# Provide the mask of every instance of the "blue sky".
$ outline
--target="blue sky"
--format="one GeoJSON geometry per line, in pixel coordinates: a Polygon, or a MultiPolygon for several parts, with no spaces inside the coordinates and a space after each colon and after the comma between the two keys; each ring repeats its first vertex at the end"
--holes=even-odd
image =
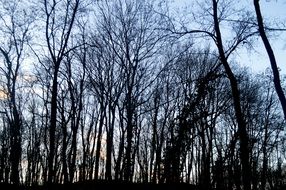
{"type": "MultiPolygon", "coordinates": [[[[264,48],[264,46],[260,38],[254,42],[255,49],[250,52],[244,49],[240,49],[237,53],[235,58],[241,65],[250,67],[251,70],[255,72],[263,72],[268,67],[270,67],[270,65],[267,54],[264,48]]],[[[268,20],[272,22],[284,21],[286,29],[286,0],[260,0],[260,4],[262,13],[266,22],[268,20]]],[[[277,62],[282,74],[286,74],[286,31],[284,32],[280,32],[278,36],[277,34],[269,36],[269,39],[275,54],[277,62]]],[[[184,7],[187,9],[191,8],[190,4],[195,2],[191,0],[174,0],[173,3],[179,7],[184,7]]],[[[254,11],[253,0],[241,0],[240,3],[242,4],[246,4],[249,9],[254,11]]],[[[201,2],[200,0],[197,1],[201,2]]]]}
{"type": "MultiPolygon", "coordinates": [[[[285,21],[286,24],[286,0],[262,0],[260,1],[262,14],[267,18],[272,20],[274,22],[279,20],[281,21],[285,21]]],[[[270,41],[275,54],[277,63],[280,68],[282,73],[286,75],[286,30],[285,32],[281,32],[280,35],[270,38],[270,41]]],[[[270,67],[269,60],[263,45],[259,39],[258,45],[259,49],[257,47],[258,53],[253,55],[255,57],[251,58],[247,58],[251,60],[252,68],[255,70],[262,71],[266,69],[264,68],[270,67]]]]}

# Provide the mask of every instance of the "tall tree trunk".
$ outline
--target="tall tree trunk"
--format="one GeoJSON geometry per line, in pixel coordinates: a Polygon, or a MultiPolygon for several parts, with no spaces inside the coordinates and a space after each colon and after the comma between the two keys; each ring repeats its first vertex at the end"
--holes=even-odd
{"type": "Polygon", "coordinates": [[[62,147],[62,174],[64,178],[64,181],[62,182],[66,183],[68,182],[68,178],[67,161],[66,153],[67,149],[67,132],[66,125],[64,117],[64,115],[62,112],[62,129],[63,137],[62,142],[63,140],[62,147]]]}
{"type": "Polygon", "coordinates": [[[150,150],[150,178],[152,175],[152,183],[156,183],[157,179],[157,170],[156,165],[157,165],[156,161],[157,161],[156,159],[154,163],[154,160],[157,148],[158,142],[158,137],[157,124],[159,108],[158,104],[159,100],[158,102],[159,97],[157,95],[154,100],[154,106],[155,106],[153,115],[154,115],[152,119],[152,138],[150,150]],[[153,164],[154,166],[154,171],[153,168],[153,164]]]}
{"type": "Polygon", "coordinates": [[[10,155],[11,163],[11,182],[18,185],[20,183],[19,172],[20,163],[21,157],[21,142],[20,127],[21,129],[20,119],[17,110],[13,110],[14,120],[12,121],[11,130],[11,151],[10,155]]]}
{"type": "Polygon", "coordinates": [[[51,98],[50,126],[49,133],[49,140],[48,165],[48,184],[55,182],[56,178],[55,164],[55,160],[56,146],[55,141],[57,118],[58,80],[58,76],[61,63],[63,59],[66,55],[69,40],[75,20],[79,5],[79,0],[71,1],[67,1],[68,8],[72,4],[72,9],[66,9],[65,15],[64,26],[59,34],[58,31],[55,27],[55,15],[57,15],[57,6],[61,3],[55,1],[51,2],[44,0],[44,9],[46,16],[45,30],[45,34],[47,46],[53,67],[53,72],[51,98]],[[58,43],[58,39],[60,39],[59,45],[58,43]]]}
{"type": "Polygon", "coordinates": [[[20,181],[19,170],[21,158],[21,151],[22,153],[21,146],[21,120],[17,106],[16,101],[16,78],[18,75],[18,69],[20,64],[19,61],[19,57],[18,55],[17,62],[17,66],[14,72],[15,72],[13,75],[10,67],[8,73],[9,71],[11,78],[12,85],[10,82],[10,78],[8,81],[8,85],[12,87],[11,88],[9,92],[10,96],[10,101],[11,109],[13,117],[10,122],[11,138],[11,149],[10,158],[12,163],[11,164],[11,176],[10,178],[12,183],[19,185],[20,181]]]}
{"type": "Polygon", "coordinates": [[[62,167],[61,178],[61,182],[65,183],[64,184],[68,182],[68,176],[67,159],[67,149],[68,143],[67,141],[68,137],[67,126],[67,122],[65,118],[65,98],[63,94],[61,100],[62,101],[62,105],[61,105],[63,109],[60,110],[60,114],[61,120],[60,118],[61,122],[60,122],[62,133],[62,141],[61,158],[62,167]]]}
{"type": "Polygon", "coordinates": [[[53,81],[52,89],[51,108],[50,128],[49,133],[49,146],[48,165],[48,184],[50,184],[54,182],[55,178],[54,162],[55,156],[55,137],[57,118],[57,102],[58,78],[59,64],[56,64],[55,67],[53,81]]]}
{"type": "Polygon", "coordinates": [[[109,126],[107,132],[106,152],[106,172],[105,176],[106,180],[112,180],[112,158],[113,140],[114,132],[115,114],[115,108],[110,108],[108,116],[109,119],[108,120],[109,126]]]}
{"type": "Polygon", "coordinates": [[[101,151],[102,134],[103,124],[105,116],[104,111],[105,113],[105,108],[103,105],[101,109],[99,124],[98,129],[97,139],[96,152],[95,168],[94,173],[95,171],[95,177],[94,175],[95,180],[98,180],[99,168],[100,155],[101,151]]]}
{"type": "Polygon", "coordinates": [[[76,160],[77,154],[77,134],[78,126],[76,126],[74,130],[73,128],[72,141],[70,155],[69,176],[70,176],[69,181],[69,182],[73,182],[75,173],[76,160]]]}
{"type": "Polygon", "coordinates": [[[254,4],[257,18],[258,28],[261,38],[263,42],[269,58],[273,74],[273,80],[276,92],[278,96],[283,110],[285,120],[286,118],[286,100],[284,92],[281,86],[281,81],[280,79],[278,67],[276,61],[275,56],[269,41],[266,35],[264,28],[263,20],[260,8],[259,1],[260,0],[254,0],[254,4]]]}
{"type": "MultiPolygon", "coordinates": [[[[115,165],[115,180],[121,180],[122,178],[122,169],[121,164],[122,166],[122,159],[124,154],[124,150],[125,134],[123,118],[123,113],[121,112],[119,112],[119,119],[120,125],[119,123],[121,130],[120,139],[119,143],[118,154],[115,165]]],[[[123,164],[124,166],[124,163],[123,164]]]]}
{"type": "Polygon", "coordinates": [[[127,126],[126,125],[127,131],[127,145],[125,155],[125,161],[124,176],[124,180],[131,181],[132,181],[132,175],[131,177],[132,171],[132,159],[131,154],[132,156],[133,138],[133,105],[131,93],[132,91],[130,87],[129,90],[126,101],[127,103],[126,108],[127,126]]]}
{"type": "MultiPolygon", "coordinates": [[[[267,124],[266,123],[264,130],[264,138],[262,146],[262,150],[263,156],[262,164],[261,181],[261,190],[265,190],[266,185],[266,181],[268,166],[267,148],[268,134],[268,124],[267,124]]],[[[267,122],[268,123],[268,120],[267,122]]]]}
{"type": "MultiPolygon", "coordinates": [[[[72,141],[70,155],[70,167],[69,171],[70,177],[70,182],[73,182],[75,170],[77,153],[77,138],[78,130],[80,125],[81,115],[83,108],[82,97],[83,99],[83,80],[80,81],[80,85],[79,102],[78,109],[76,109],[77,107],[76,108],[75,98],[73,94],[71,84],[70,87],[70,93],[72,106],[72,115],[73,113],[72,120],[72,141]]],[[[71,78],[69,82],[71,83],[71,78]]]]}
{"type": "Polygon", "coordinates": [[[240,158],[242,166],[242,174],[243,184],[244,190],[250,190],[251,186],[250,182],[251,176],[250,178],[251,173],[249,161],[249,148],[248,143],[249,139],[248,134],[246,129],[246,125],[242,112],[241,107],[240,96],[240,92],[236,78],[229,65],[224,51],[222,40],[219,23],[218,13],[217,0],[213,0],[213,11],[214,27],[216,35],[216,43],[219,53],[220,59],[223,65],[228,78],[230,82],[235,113],[236,119],[238,126],[238,130],[240,141],[240,158]]]}

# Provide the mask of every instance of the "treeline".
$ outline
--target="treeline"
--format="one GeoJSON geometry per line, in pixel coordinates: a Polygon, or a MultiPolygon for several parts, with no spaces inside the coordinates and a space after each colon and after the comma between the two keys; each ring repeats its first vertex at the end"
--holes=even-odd
{"type": "Polygon", "coordinates": [[[244,9],[236,9],[236,3],[229,1],[205,1],[189,15],[188,22],[180,20],[179,13],[173,14],[168,2],[154,1],[111,0],[113,1],[47,0],[33,2],[26,0],[8,1],[2,0],[0,11],[0,119],[0,182],[15,184],[33,185],[80,182],[96,180],[108,180],[147,183],[187,183],[196,185],[203,189],[277,189],[285,187],[285,142],[285,118],[283,111],[283,89],[284,80],[276,72],[275,63],[271,60],[271,68],[262,73],[254,73],[248,68],[242,67],[234,60],[234,54],[247,44],[250,48],[264,30],[277,31],[256,21],[256,16],[244,9]]]}

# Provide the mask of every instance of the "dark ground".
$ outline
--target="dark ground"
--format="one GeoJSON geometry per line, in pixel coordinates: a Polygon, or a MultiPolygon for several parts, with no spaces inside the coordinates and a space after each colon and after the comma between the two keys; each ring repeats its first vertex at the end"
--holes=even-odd
{"type": "Polygon", "coordinates": [[[0,190],[11,190],[15,189],[26,190],[50,190],[48,189],[55,190],[63,190],[67,189],[78,190],[86,190],[97,189],[101,190],[118,189],[118,190],[122,189],[143,190],[165,190],[169,189],[180,190],[197,190],[194,185],[186,184],[161,184],[139,183],[134,183],[114,182],[81,182],[77,183],[69,184],[62,185],[64,184],[55,184],[48,186],[47,185],[43,186],[34,186],[30,187],[22,186],[17,186],[9,184],[6,184],[0,183],[0,190]]]}

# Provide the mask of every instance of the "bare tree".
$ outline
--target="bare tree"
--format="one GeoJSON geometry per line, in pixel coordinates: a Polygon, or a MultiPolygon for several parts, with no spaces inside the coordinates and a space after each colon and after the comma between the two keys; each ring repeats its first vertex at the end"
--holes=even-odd
{"type": "MultiPolygon", "coordinates": [[[[137,140],[136,135],[140,127],[137,128],[137,110],[145,98],[140,98],[147,89],[153,78],[149,78],[146,76],[154,71],[151,70],[153,61],[151,60],[158,51],[161,42],[164,36],[157,28],[159,21],[158,16],[154,13],[152,5],[144,1],[140,2],[127,1],[116,1],[99,3],[100,11],[99,29],[98,41],[95,43],[98,47],[102,57],[99,61],[104,64],[97,65],[98,74],[97,86],[100,91],[99,98],[104,100],[104,106],[101,108],[104,109],[106,122],[109,126],[106,128],[107,136],[107,146],[108,150],[107,155],[107,171],[106,175],[110,177],[110,166],[113,136],[114,124],[115,111],[118,110],[121,119],[120,125],[122,128],[122,140],[126,139],[126,143],[126,147],[119,148],[118,159],[117,167],[122,166],[123,178],[128,181],[132,181],[134,170],[136,147],[137,140]],[[121,155],[124,149],[123,160],[121,155]]],[[[121,142],[123,146],[125,143],[121,142]]]]}
{"type": "MultiPolygon", "coordinates": [[[[215,44],[219,55],[220,61],[224,68],[226,74],[229,80],[232,93],[233,103],[234,108],[235,112],[236,121],[238,125],[238,132],[240,140],[240,158],[242,166],[242,173],[243,183],[244,189],[249,190],[250,188],[250,184],[249,177],[251,173],[249,165],[249,153],[250,155],[248,144],[249,140],[248,134],[246,128],[246,124],[244,119],[241,105],[240,94],[240,90],[238,82],[236,77],[229,63],[228,59],[231,55],[243,42],[247,42],[250,37],[257,33],[253,30],[253,26],[252,17],[248,17],[249,21],[245,20],[245,16],[242,17],[243,22],[239,19],[232,19],[228,18],[227,11],[232,9],[230,1],[225,1],[211,0],[211,6],[200,4],[200,7],[203,7],[202,17],[206,19],[202,21],[198,21],[199,24],[207,24],[208,21],[212,23],[206,26],[202,26],[202,29],[197,29],[181,32],[174,31],[175,33],[184,34],[192,34],[201,35],[198,37],[203,37],[207,36],[211,38],[215,44]],[[233,40],[227,43],[224,43],[225,41],[222,36],[221,27],[223,21],[228,21],[233,22],[235,27],[233,29],[234,33],[233,40]],[[209,16],[211,16],[209,21],[209,16]]],[[[250,15],[247,12],[246,15],[250,15]]]]}
{"type": "Polygon", "coordinates": [[[259,0],[255,0],[253,1],[254,5],[256,14],[258,29],[259,33],[264,45],[267,52],[272,70],[273,74],[273,80],[276,92],[278,96],[281,103],[282,109],[283,110],[285,119],[286,119],[286,100],[285,95],[283,89],[281,85],[281,81],[279,71],[275,57],[273,50],[267,36],[265,31],[265,27],[263,22],[263,18],[260,7],[259,0]]]}
{"type": "Polygon", "coordinates": [[[57,114],[58,80],[58,76],[60,67],[63,60],[69,50],[68,45],[74,24],[77,12],[78,12],[80,2],[77,0],[71,1],[67,1],[63,0],[58,2],[54,1],[44,0],[45,23],[45,36],[48,50],[50,57],[50,62],[52,65],[53,71],[51,98],[51,104],[49,136],[49,145],[48,168],[48,183],[51,183],[55,181],[55,146],[55,134],[57,126],[57,114]]]}
{"type": "Polygon", "coordinates": [[[11,170],[10,181],[15,184],[19,184],[20,180],[19,172],[20,168],[22,149],[22,136],[21,132],[23,124],[21,109],[20,95],[17,89],[21,86],[20,78],[25,76],[20,72],[24,61],[27,44],[30,40],[30,28],[35,18],[32,16],[33,12],[29,12],[29,6],[27,10],[20,7],[26,2],[22,1],[17,2],[13,1],[12,2],[6,1],[1,6],[0,20],[2,27],[0,31],[1,33],[1,40],[3,40],[0,47],[0,52],[4,62],[0,69],[3,76],[1,83],[2,89],[6,103],[4,110],[7,120],[9,126],[10,144],[11,147],[9,156],[11,164],[11,170]]]}
{"type": "MultiPolygon", "coordinates": [[[[167,3],[159,0],[150,2],[146,0],[140,1],[124,0],[98,1],[94,4],[86,1],[74,0],[45,0],[34,4],[42,6],[31,7],[32,1],[22,6],[27,0],[13,1],[4,0],[0,7],[0,57],[2,61],[0,67],[0,182],[31,185],[81,182],[97,180],[121,180],[129,182],[158,183],[193,183],[200,189],[227,189],[252,190],[270,188],[283,188],[283,160],[285,156],[285,136],[282,131],[286,123],[272,81],[277,76],[270,73],[257,75],[231,61],[235,52],[239,52],[239,47],[251,44],[252,37],[260,32],[259,20],[249,12],[239,9],[233,1],[228,0],[196,1],[197,8],[190,10],[191,20],[185,14],[180,23],[173,21],[180,18],[177,12],[168,11],[167,3]],[[35,13],[39,8],[43,12],[36,20],[35,13]],[[33,33],[33,26],[40,30],[33,33]]],[[[265,33],[269,28],[262,25],[265,33]]],[[[274,83],[284,84],[278,79],[274,83]]]]}
{"type": "Polygon", "coordinates": [[[220,20],[218,12],[218,1],[214,0],[213,1],[213,17],[216,43],[218,50],[221,62],[223,65],[226,73],[230,82],[232,93],[235,112],[238,128],[240,140],[240,158],[242,165],[242,170],[243,186],[245,190],[249,190],[251,189],[250,180],[249,181],[251,174],[250,169],[249,158],[249,154],[250,154],[248,145],[249,141],[249,138],[247,133],[245,120],[244,120],[241,108],[240,92],[236,77],[235,76],[228,62],[226,54],[225,55],[224,45],[223,45],[219,22],[220,20]]]}

